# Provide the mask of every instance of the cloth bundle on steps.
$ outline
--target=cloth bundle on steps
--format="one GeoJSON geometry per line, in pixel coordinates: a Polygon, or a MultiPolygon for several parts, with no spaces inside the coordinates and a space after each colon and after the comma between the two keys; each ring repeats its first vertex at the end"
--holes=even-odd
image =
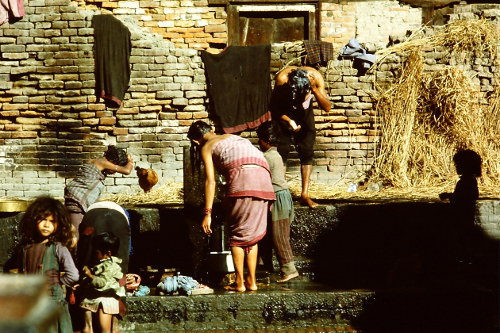
{"type": "Polygon", "coordinates": [[[174,276],[169,276],[164,278],[157,286],[160,291],[166,294],[172,295],[178,293],[183,295],[187,295],[204,294],[213,293],[213,289],[201,284],[191,277],[187,276],[179,275],[174,276]]]}

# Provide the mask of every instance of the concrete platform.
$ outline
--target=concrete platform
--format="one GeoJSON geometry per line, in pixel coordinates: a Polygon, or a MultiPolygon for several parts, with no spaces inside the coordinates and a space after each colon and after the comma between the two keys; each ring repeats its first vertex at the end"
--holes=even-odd
{"type": "Polygon", "coordinates": [[[352,320],[359,316],[367,302],[375,296],[373,292],[360,290],[346,291],[335,291],[301,278],[282,285],[274,283],[269,285],[259,284],[259,291],[241,293],[218,290],[209,295],[183,296],[164,296],[126,297],[128,313],[120,323],[123,332],[160,332],[208,330],[221,331],[233,330],[238,332],[242,330],[254,331],[265,330],[287,330],[325,327],[336,332],[352,332],[356,330],[351,326],[352,320]]]}
{"type": "MultiPolygon", "coordinates": [[[[297,206],[296,220],[292,226],[292,246],[302,278],[283,285],[273,282],[278,277],[259,272],[260,288],[257,292],[239,293],[217,290],[213,295],[128,297],[126,301],[129,311],[121,323],[124,332],[171,332],[180,331],[243,332],[356,332],[379,333],[496,333],[500,332],[498,284],[500,246],[497,238],[499,201],[484,201],[479,203],[480,210],[479,223],[470,233],[475,247],[475,257],[472,263],[459,262],[450,252],[453,223],[449,220],[447,205],[439,202],[401,202],[358,202],[326,204],[312,210],[297,206]]],[[[133,212],[137,249],[131,268],[143,266],[149,262],[164,267],[176,267],[182,274],[195,277],[199,281],[208,285],[206,255],[210,242],[201,234],[199,209],[185,208],[181,209],[136,208],[133,212]]]]}
{"type": "MultiPolygon", "coordinates": [[[[277,278],[259,271],[259,280],[262,285],[257,292],[237,293],[218,290],[212,295],[126,297],[128,313],[120,323],[124,332],[224,331],[243,332],[310,332],[425,333],[496,333],[500,331],[499,321],[500,225],[500,200],[479,200],[478,205],[478,219],[469,232],[473,255],[470,261],[460,261],[453,254],[457,247],[453,240],[454,225],[450,217],[447,205],[441,202],[401,201],[379,202],[328,202],[313,210],[296,206],[296,220],[291,227],[292,246],[298,268],[304,278],[282,285],[274,283],[277,278]]],[[[183,275],[192,276],[200,282],[210,285],[206,255],[216,239],[207,239],[200,229],[201,213],[199,208],[184,206],[159,206],[155,207],[125,207],[130,211],[133,251],[128,272],[142,274],[145,284],[155,279],[144,274],[146,268],[162,269],[174,268],[183,275]]],[[[0,265],[4,264],[18,236],[17,225],[22,213],[0,213],[0,265]]],[[[222,224],[216,219],[213,225],[214,230],[222,224]]],[[[217,206],[213,210],[217,217],[217,206]]]]}
{"type": "MultiPolygon", "coordinates": [[[[128,313],[120,323],[123,333],[182,332],[204,331],[209,332],[301,332],[430,333],[498,333],[500,328],[498,321],[498,292],[463,281],[449,281],[449,287],[441,286],[421,286],[417,288],[374,290],[337,290],[301,277],[285,284],[271,283],[267,285],[259,283],[259,291],[241,293],[224,291],[220,289],[209,295],[126,297],[128,313]]],[[[266,280],[261,275],[259,281],[266,280]]]]}

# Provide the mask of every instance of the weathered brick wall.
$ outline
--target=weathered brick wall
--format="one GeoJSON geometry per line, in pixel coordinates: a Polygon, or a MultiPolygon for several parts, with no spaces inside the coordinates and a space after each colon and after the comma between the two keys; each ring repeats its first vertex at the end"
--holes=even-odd
{"type": "Polygon", "coordinates": [[[423,8],[413,7],[395,0],[384,0],[382,1],[322,1],[320,9],[320,36],[321,40],[333,43],[339,48],[347,43],[351,38],[355,37],[359,42],[370,46],[370,48],[382,48],[386,46],[390,35],[399,35],[404,34],[409,30],[414,30],[419,28],[423,22],[423,8]]]}
{"type": "MultiPolygon", "coordinates": [[[[209,5],[207,0],[180,1],[172,0],[151,0],[147,1],[127,0],[110,1],[102,0],[76,0],[71,3],[81,8],[93,10],[100,9],[118,16],[131,15],[137,20],[137,25],[160,35],[173,43],[176,48],[209,49],[207,50],[222,49],[227,40],[227,27],[226,23],[227,15],[224,5],[209,5]]],[[[418,28],[422,22],[422,9],[412,7],[395,0],[372,1],[364,2],[338,0],[320,1],[319,21],[320,25],[320,38],[325,41],[331,42],[337,45],[343,45],[352,37],[362,37],[362,42],[369,42],[386,43],[389,34],[399,33],[418,28]]]]}
{"type": "MultiPolygon", "coordinates": [[[[205,1],[155,1],[71,2],[67,0],[25,0],[26,15],[21,21],[0,25],[0,197],[33,197],[43,194],[61,197],[65,183],[85,160],[101,156],[107,144],[115,144],[131,153],[139,166],[155,168],[160,177],[160,184],[183,179],[183,147],[189,144],[185,136],[188,126],[195,120],[208,118],[204,68],[199,53],[201,49],[210,48],[210,38],[226,39],[224,7],[209,7],[205,1]],[[95,100],[94,88],[93,30],[90,26],[92,15],[109,12],[99,8],[109,9],[129,27],[132,34],[131,75],[130,85],[121,108],[114,110],[95,100]],[[190,33],[204,39],[206,44],[198,45],[199,40],[189,40],[190,33]]],[[[359,177],[371,166],[376,138],[372,95],[375,81],[391,80],[398,67],[396,63],[372,74],[359,76],[349,60],[336,60],[327,68],[321,68],[334,106],[328,114],[315,109],[318,130],[313,181],[341,185],[345,182],[359,177]]],[[[363,6],[346,2],[322,2],[322,38],[341,45],[354,36],[361,42],[370,35],[370,43],[387,41],[389,37],[381,29],[379,34],[356,34],[357,27],[362,27],[363,6]]],[[[271,78],[282,65],[297,62],[301,52],[289,50],[286,44],[274,44],[272,50],[271,78]]],[[[107,179],[107,191],[115,193],[139,190],[135,176],[112,176],[107,179]]],[[[413,15],[414,9],[407,9],[401,17],[391,15],[388,25],[413,15]]],[[[291,176],[299,177],[297,162],[291,162],[291,176]]],[[[244,132],[244,136],[255,138],[254,132],[244,132]]],[[[485,73],[492,70],[492,66],[479,69],[485,73]]],[[[410,29],[415,23],[413,18],[407,25],[410,29]]],[[[388,0],[387,7],[397,4],[388,0]]],[[[386,11],[379,13],[380,22],[386,11]]]]}

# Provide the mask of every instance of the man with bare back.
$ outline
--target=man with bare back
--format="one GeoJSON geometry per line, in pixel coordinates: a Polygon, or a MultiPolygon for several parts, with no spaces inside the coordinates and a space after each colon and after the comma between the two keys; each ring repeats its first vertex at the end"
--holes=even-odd
{"type": "Polygon", "coordinates": [[[316,134],[312,97],[314,96],[320,108],[326,111],[330,111],[331,103],[326,93],[324,80],[321,74],[315,68],[304,66],[300,67],[294,66],[289,66],[280,71],[276,76],[274,89],[271,97],[270,108],[273,120],[278,128],[278,150],[284,161],[285,165],[293,144],[298,152],[301,166],[302,189],[300,203],[314,209],[318,205],[309,197],[309,188],[314,152],[313,148],[316,134]]]}

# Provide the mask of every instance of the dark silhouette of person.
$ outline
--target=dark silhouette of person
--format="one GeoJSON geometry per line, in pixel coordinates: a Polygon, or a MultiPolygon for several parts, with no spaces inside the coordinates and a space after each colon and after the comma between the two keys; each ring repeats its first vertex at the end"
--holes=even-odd
{"type": "Polygon", "coordinates": [[[449,200],[450,204],[450,220],[452,223],[450,232],[452,236],[451,240],[455,245],[454,253],[459,262],[470,263],[472,252],[472,239],[475,228],[476,202],[479,197],[479,193],[477,179],[482,173],[481,168],[482,160],[479,154],[472,150],[468,149],[458,151],[453,158],[457,174],[461,176],[455,186],[454,192],[450,193],[446,192],[439,195],[440,200],[449,200]]]}

